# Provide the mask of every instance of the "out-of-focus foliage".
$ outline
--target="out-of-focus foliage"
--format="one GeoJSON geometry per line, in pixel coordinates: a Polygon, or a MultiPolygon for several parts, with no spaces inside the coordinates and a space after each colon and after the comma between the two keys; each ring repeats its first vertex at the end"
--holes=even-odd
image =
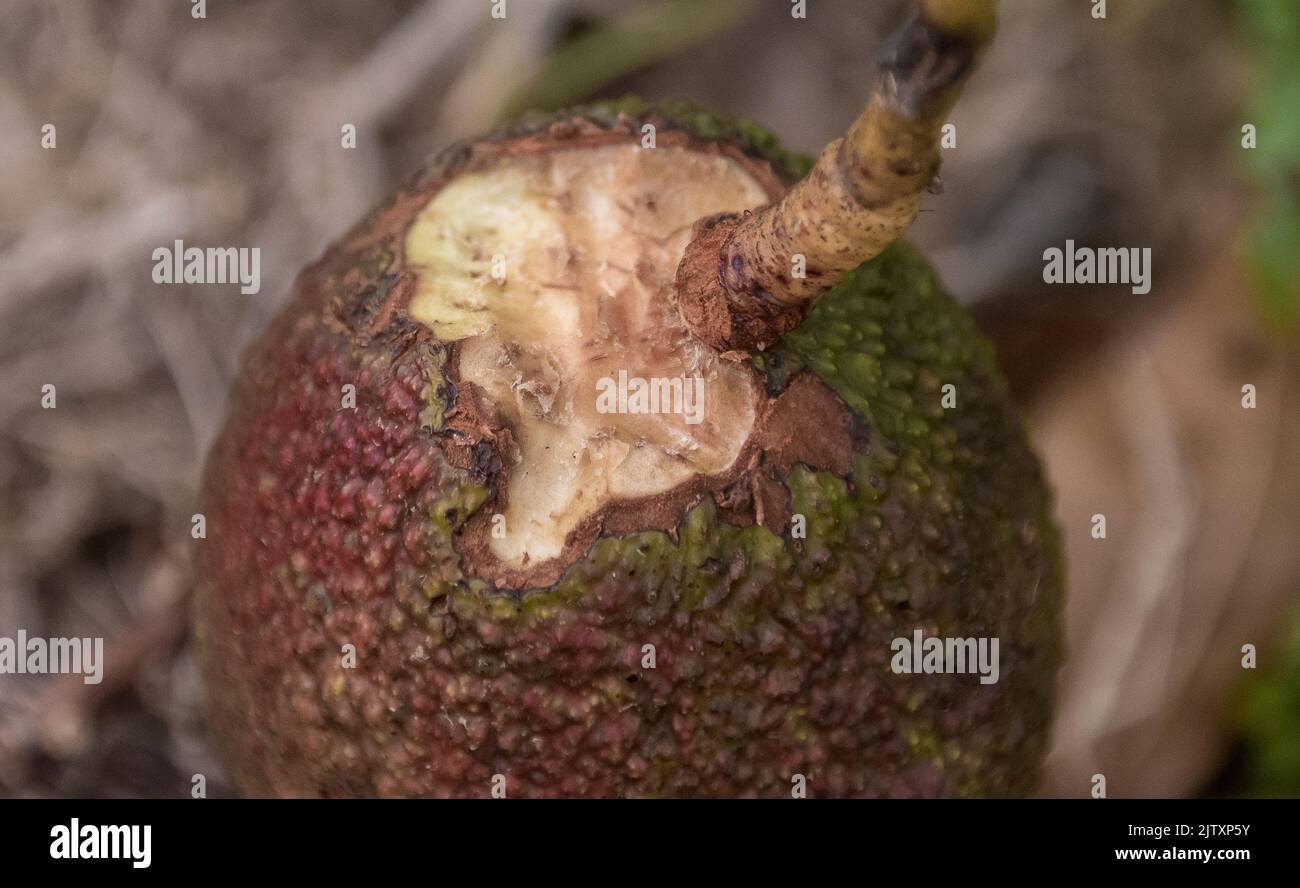
{"type": "MultiPolygon", "coordinates": [[[[1241,9],[1257,71],[1257,86],[1247,118],[1258,127],[1258,147],[1242,153],[1256,193],[1256,216],[1250,228],[1247,254],[1258,297],[1266,319],[1278,328],[1293,328],[1300,315],[1300,62],[1300,7],[1292,0],[1242,0],[1241,9]]],[[[1245,793],[1300,798],[1300,619],[1296,619],[1270,665],[1244,687],[1240,712],[1240,728],[1246,747],[1245,793]]]]}
{"type": "Polygon", "coordinates": [[[504,122],[527,110],[556,110],[585,100],[613,80],[650,65],[718,34],[735,25],[753,7],[748,0],[711,0],[707,4],[695,0],[663,0],[652,5],[635,8],[625,15],[581,32],[554,49],[533,81],[509,101],[500,116],[504,122]]]}
{"type": "Polygon", "coordinates": [[[1276,661],[1246,688],[1241,707],[1241,722],[1246,745],[1248,791],[1252,794],[1287,797],[1300,797],[1300,620],[1295,620],[1285,642],[1275,654],[1276,661]]]}
{"type": "Polygon", "coordinates": [[[1247,168],[1256,188],[1258,204],[1248,243],[1248,257],[1262,307],[1267,319],[1280,327],[1294,324],[1300,304],[1300,6],[1293,0],[1241,0],[1242,16],[1259,78],[1247,119],[1257,127],[1258,147],[1244,153],[1247,168]]]}

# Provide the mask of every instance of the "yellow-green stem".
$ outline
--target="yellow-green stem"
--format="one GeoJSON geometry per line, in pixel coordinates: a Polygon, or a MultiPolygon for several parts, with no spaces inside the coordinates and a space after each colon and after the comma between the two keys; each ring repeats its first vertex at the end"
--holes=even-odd
{"type": "Polygon", "coordinates": [[[892,38],[879,58],[879,75],[870,100],[845,137],[826,146],[809,175],[791,188],[781,201],[749,216],[702,219],[677,271],[678,298],[683,317],[695,335],[718,350],[751,352],[765,348],[802,321],[818,296],[837,283],[844,274],[900,238],[917,215],[920,198],[939,168],[939,137],[947,114],[996,30],[996,0],[921,0],[917,14],[892,38]]]}

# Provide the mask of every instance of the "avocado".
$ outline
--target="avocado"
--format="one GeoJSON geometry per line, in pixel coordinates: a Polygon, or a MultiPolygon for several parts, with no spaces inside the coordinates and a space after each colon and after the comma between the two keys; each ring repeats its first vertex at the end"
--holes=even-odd
{"type": "Polygon", "coordinates": [[[1032,790],[1048,734],[1061,647],[1062,566],[1048,492],[989,346],[914,249],[900,241],[841,277],[792,331],[752,355],[720,353],[693,340],[665,297],[694,217],[746,212],[778,197],[812,166],[760,128],[690,108],[629,100],[530,117],[493,135],[442,153],[298,277],[291,301],[245,358],[228,419],[206,463],[203,492],[208,535],[198,554],[197,629],[214,733],[239,788],[253,796],[617,797],[1022,795],[1032,790]],[[899,651],[920,638],[994,640],[996,682],[899,651]],[[661,410],[644,411],[658,379],[661,410]],[[702,379],[702,412],[686,401],[702,379]]]}

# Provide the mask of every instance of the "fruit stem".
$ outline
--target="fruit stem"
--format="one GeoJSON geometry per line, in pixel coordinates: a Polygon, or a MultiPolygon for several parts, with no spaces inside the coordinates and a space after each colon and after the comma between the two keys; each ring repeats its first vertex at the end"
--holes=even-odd
{"type": "Polygon", "coordinates": [[[807,176],[791,188],[779,202],[752,213],[699,219],[675,277],[682,318],[696,337],[719,351],[759,352],[803,321],[818,296],[837,283],[845,273],[876,255],[905,232],[917,214],[922,192],[929,186],[939,166],[939,139],[946,117],[996,29],[996,0],[920,0],[917,14],[889,40],[878,57],[878,74],[871,98],[844,137],[828,144],[807,176]]]}

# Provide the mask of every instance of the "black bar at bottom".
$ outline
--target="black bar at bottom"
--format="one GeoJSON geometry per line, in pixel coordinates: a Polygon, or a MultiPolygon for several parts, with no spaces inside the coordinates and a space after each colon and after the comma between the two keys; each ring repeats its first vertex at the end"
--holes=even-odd
{"type": "Polygon", "coordinates": [[[243,801],[221,800],[127,801],[12,800],[0,806],[0,849],[9,868],[76,869],[79,876],[201,875],[205,879],[283,872],[298,878],[322,875],[334,883],[350,874],[371,879],[455,878],[457,882],[519,873],[534,879],[581,877],[582,881],[686,877],[733,878],[752,871],[768,880],[787,870],[792,877],[871,876],[903,866],[916,873],[973,870],[1055,875],[1079,867],[1213,867],[1217,874],[1258,863],[1286,866],[1296,863],[1295,803],[1277,800],[1132,801],[1128,800],[823,802],[793,799],[784,803],[652,802],[615,806],[570,802],[508,804],[509,800],[450,803],[403,801],[243,801]]]}

